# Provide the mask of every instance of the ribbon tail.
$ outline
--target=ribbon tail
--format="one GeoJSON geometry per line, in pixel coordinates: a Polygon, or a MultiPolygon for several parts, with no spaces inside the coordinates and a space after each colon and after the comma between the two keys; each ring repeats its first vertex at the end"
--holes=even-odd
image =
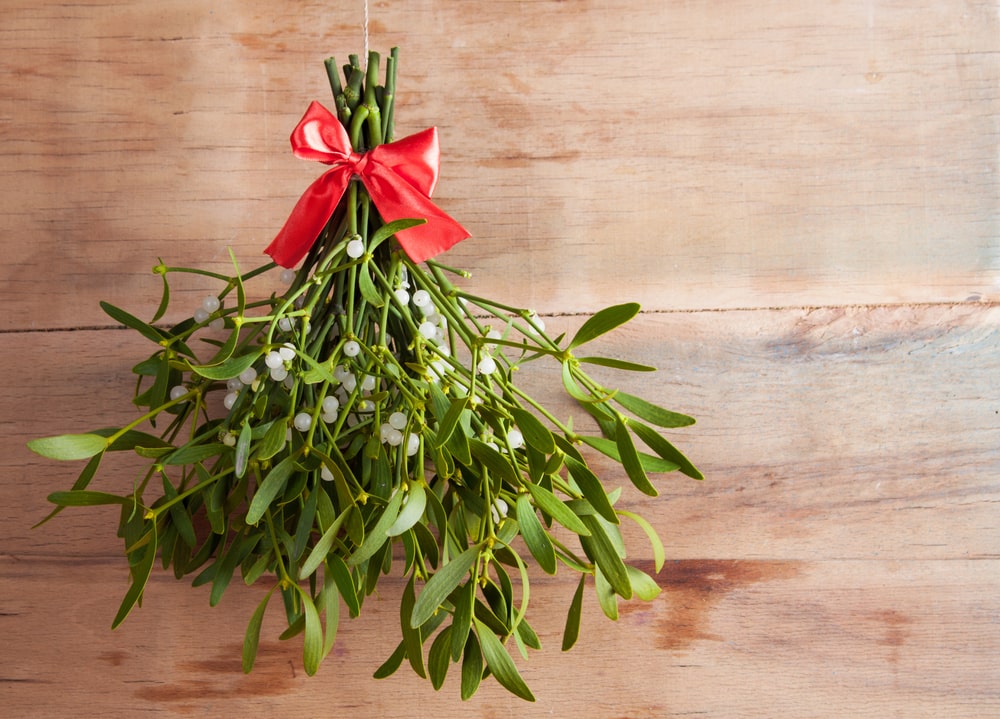
{"type": "Polygon", "coordinates": [[[292,268],[306,256],[325,226],[345,191],[350,179],[350,171],[345,168],[335,168],[322,175],[308,187],[299,199],[285,223],[277,235],[264,251],[268,255],[281,267],[292,268]]]}
{"type": "Polygon", "coordinates": [[[443,252],[471,235],[465,228],[439,208],[425,195],[389,170],[373,168],[362,179],[383,220],[387,223],[402,219],[425,219],[427,223],[402,230],[395,235],[406,254],[415,262],[422,262],[443,252]]]}

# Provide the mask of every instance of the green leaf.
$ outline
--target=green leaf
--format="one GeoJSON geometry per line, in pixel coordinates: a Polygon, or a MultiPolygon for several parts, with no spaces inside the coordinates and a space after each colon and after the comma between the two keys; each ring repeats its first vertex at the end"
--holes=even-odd
{"type": "Polygon", "coordinates": [[[369,267],[369,262],[364,262],[358,268],[358,287],[363,298],[373,307],[382,307],[385,303],[385,298],[376,286],[371,277],[371,271],[369,267]]]}
{"type": "Polygon", "coordinates": [[[229,358],[220,364],[192,366],[192,371],[205,378],[215,380],[227,380],[239,376],[242,372],[251,367],[260,356],[260,351],[256,350],[250,353],[229,358]]]}
{"type": "Polygon", "coordinates": [[[605,530],[596,516],[588,515],[581,518],[590,530],[590,536],[581,538],[581,544],[601,570],[616,593],[626,599],[632,598],[632,590],[627,571],[622,560],[605,530]]]}
{"type": "MultiPolygon", "coordinates": [[[[163,283],[163,288],[159,305],[150,323],[154,323],[163,317],[169,305],[170,297],[170,293],[169,284],[167,279],[166,272],[160,272],[163,283]]],[[[161,266],[162,264],[162,260],[160,260],[161,266]]]]}
{"type": "MultiPolygon", "coordinates": [[[[197,545],[197,540],[190,514],[182,502],[178,502],[171,505],[168,511],[172,522],[177,531],[185,543],[193,549],[197,545]]],[[[169,500],[174,499],[179,495],[165,474],[161,475],[165,498],[169,500]]]]}
{"type": "Polygon", "coordinates": [[[687,458],[668,441],[652,428],[634,420],[628,420],[628,424],[638,438],[657,454],[666,461],[675,464],[683,474],[694,479],[703,480],[704,476],[687,458]]]}
{"type": "Polygon", "coordinates": [[[411,528],[422,517],[426,503],[426,489],[424,484],[420,482],[411,483],[407,492],[400,512],[394,523],[386,530],[386,534],[391,537],[402,534],[411,528]]]}
{"type": "MultiPolygon", "coordinates": [[[[347,507],[332,523],[316,543],[300,569],[299,574],[299,579],[304,579],[311,575],[327,557],[341,527],[352,507],[347,507]]],[[[322,489],[317,489],[316,492],[322,492],[322,489]]]]}
{"type": "Polygon", "coordinates": [[[617,621],[619,616],[618,609],[618,596],[598,565],[595,571],[595,592],[597,596],[599,604],[604,614],[613,621],[617,621]]]}
{"type": "Polygon", "coordinates": [[[245,523],[253,525],[257,524],[274,499],[283,491],[289,478],[295,469],[298,455],[294,454],[287,457],[270,470],[256,491],[246,514],[245,523]]]}
{"type": "Polygon", "coordinates": [[[245,417],[237,441],[234,462],[234,472],[236,477],[240,479],[244,476],[247,468],[252,436],[252,431],[249,422],[249,417],[245,417]]]}
{"type": "Polygon", "coordinates": [[[479,461],[491,472],[510,484],[516,484],[518,479],[509,459],[479,439],[471,439],[469,443],[472,455],[479,461]]]}
{"type": "Polygon", "coordinates": [[[602,309],[591,317],[582,325],[568,345],[570,350],[594,339],[629,321],[639,312],[640,305],[636,303],[626,303],[602,309]]]}
{"type": "Polygon", "coordinates": [[[260,461],[270,459],[283,449],[285,445],[288,426],[286,422],[280,418],[272,422],[260,444],[258,446],[256,457],[260,461]]]}
{"type": "Polygon", "coordinates": [[[665,549],[658,535],[655,530],[649,522],[639,515],[626,510],[618,510],[619,515],[630,518],[640,526],[647,536],[652,546],[654,557],[654,566],[657,573],[661,570],[665,560],[665,549]]]}
{"type": "Polygon", "coordinates": [[[583,492],[584,496],[593,508],[606,519],[613,524],[620,523],[617,515],[598,477],[592,472],[588,466],[567,455],[564,460],[571,476],[583,492]]]}
{"type": "Polygon", "coordinates": [[[431,682],[435,690],[439,690],[443,684],[446,677],[450,662],[450,641],[451,627],[447,627],[436,636],[429,653],[428,660],[428,671],[431,682]]]}
{"type": "Polygon", "coordinates": [[[656,367],[626,361],[617,359],[591,356],[585,357],[577,357],[578,362],[593,364],[627,371],[640,372],[651,372],[656,371],[656,367]]]}
{"type": "Polygon", "coordinates": [[[462,655],[470,629],[475,604],[476,592],[476,583],[470,579],[461,589],[455,601],[455,607],[451,627],[451,656],[453,661],[458,662],[462,655]]]}
{"type": "Polygon", "coordinates": [[[414,608],[414,585],[416,576],[414,572],[405,588],[400,602],[400,619],[404,645],[406,646],[406,655],[414,672],[423,679],[426,675],[423,660],[422,647],[422,639],[420,626],[407,621],[407,617],[411,616],[414,608]]]}
{"type": "Polygon", "coordinates": [[[468,404],[469,396],[464,396],[455,398],[437,428],[434,446],[439,448],[443,446],[448,442],[468,404]]]}
{"type": "Polygon", "coordinates": [[[580,389],[573,375],[572,366],[571,362],[567,361],[562,363],[562,379],[563,385],[568,394],[581,403],[588,403],[602,400],[604,398],[596,398],[580,389]]]}
{"type": "MultiPolygon", "coordinates": [[[[599,437],[580,435],[579,439],[588,445],[620,463],[623,461],[616,442],[599,437]]],[[[639,452],[639,458],[643,469],[647,472],[660,473],[677,471],[678,467],[676,463],[659,457],[639,452]]],[[[635,424],[629,423],[634,428],[635,424]]]]}
{"type": "Polygon", "coordinates": [[[480,555],[480,545],[473,546],[454,557],[430,578],[415,603],[410,621],[410,626],[415,628],[421,626],[433,615],[475,564],[480,555]]]}
{"type": "Polygon", "coordinates": [[[155,561],[157,552],[157,538],[155,524],[152,524],[147,532],[148,542],[143,556],[139,563],[132,567],[132,582],[112,623],[112,629],[117,628],[125,619],[134,607],[140,600],[155,561]]]}
{"type": "Polygon", "coordinates": [[[537,506],[544,512],[571,531],[579,535],[586,536],[590,533],[579,517],[550,491],[540,485],[527,483],[527,487],[537,506]]]}
{"type": "Polygon", "coordinates": [[[534,507],[529,500],[528,495],[520,494],[516,503],[516,516],[521,534],[529,551],[545,572],[549,574],[555,574],[557,565],[554,548],[549,537],[537,516],[534,507]]]}
{"type": "Polygon", "coordinates": [[[166,334],[151,325],[146,323],[125,311],[106,302],[103,301],[99,304],[106,314],[121,324],[135,330],[148,339],[158,344],[162,341],[169,338],[166,334]]]}
{"type": "Polygon", "coordinates": [[[27,443],[28,448],[37,454],[50,459],[66,461],[90,458],[103,452],[108,446],[107,440],[102,436],[91,433],[84,434],[68,434],[35,439],[27,443]]]}
{"type": "Polygon", "coordinates": [[[616,416],[616,427],[615,440],[623,466],[629,478],[637,489],[648,496],[655,497],[658,493],[646,474],[640,458],[632,439],[621,417],[616,416]]]}
{"type": "Polygon", "coordinates": [[[515,695],[528,701],[535,701],[535,698],[519,673],[512,659],[503,645],[497,637],[487,626],[477,619],[475,621],[476,630],[486,663],[499,683],[515,695]]]}
{"type": "Polygon", "coordinates": [[[551,433],[533,413],[517,407],[510,409],[511,415],[521,432],[526,443],[544,454],[550,454],[555,451],[555,442],[551,433]]]}
{"type": "MultiPolygon", "coordinates": [[[[343,558],[339,554],[335,553],[328,556],[328,572],[333,579],[348,608],[351,617],[357,617],[360,613],[360,602],[351,572],[343,558]]],[[[344,511],[353,511],[349,509],[344,511]]]]}
{"type": "Polygon", "coordinates": [[[477,691],[482,679],[483,669],[483,657],[475,633],[469,633],[463,652],[461,679],[461,697],[463,701],[471,698],[477,691]]]}
{"type": "Polygon", "coordinates": [[[315,674],[322,659],[324,642],[321,623],[318,611],[309,592],[304,590],[296,585],[299,590],[303,610],[305,617],[305,631],[303,651],[303,666],[307,674],[311,677],[315,674]]]}
{"type": "Polygon", "coordinates": [[[676,428],[688,426],[695,424],[696,420],[689,416],[664,409],[641,398],[618,390],[613,396],[613,400],[640,418],[664,428],[676,428]]]}
{"type": "Polygon", "coordinates": [[[205,444],[193,444],[185,445],[168,455],[164,458],[162,463],[169,466],[193,464],[204,460],[213,457],[220,455],[228,450],[224,444],[216,442],[205,444]]]}
{"type": "Polygon", "coordinates": [[[582,611],[582,602],[584,590],[586,574],[581,574],[580,580],[570,605],[564,630],[562,645],[562,651],[568,651],[577,641],[579,634],[582,611]]]}
{"type": "Polygon", "coordinates": [[[327,657],[334,645],[338,629],[340,613],[339,594],[332,576],[325,574],[324,579],[323,605],[325,610],[326,622],[324,637],[323,656],[327,657]]]}
{"type": "Polygon", "coordinates": [[[132,502],[132,497],[123,497],[102,492],[86,490],[55,491],[47,496],[48,501],[61,507],[76,506],[94,506],[112,504],[126,505],[132,502]]]}
{"type": "Polygon", "coordinates": [[[390,499],[371,531],[366,534],[364,541],[347,560],[348,566],[357,566],[374,555],[385,543],[388,539],[387,531],[396,520],[403,497],[403,492],[396,492],[390,499]]]}
{"type": "Polygon", "coordinates": [[[263,618],[269,601],[277,585],[274,586],[266,594],[255,610],[248,624],[243,645],[242,660],[242,668],[244,673],[250,673],[253,667],[257,653],[263,618]]]}
{"type": "Polygon", "coordinates": [[[368,252],[372,253],[377,245],[394,235],[408,228],[424,224],[428,221],[422,218],[404,218],[383,225],[376,230],[369,240],[368,245],[368,252]]]}
{"type": "MultiPolygon", "coordinates": [[[[172,448],[171,444],[159,437],[136,430],[127,430],[112,441],[108,447],[108,451],[125,451],[140,448],[172,448]]],[[[92,432],[109,438],[121,431],[114,428],[106,428],[99,430],[92,432]]]]}
{"type": "Polygon", "coordinates": [[[216,570],[212,579],[212,586],[209,601],[210,606],[214,607],[220,602],[225,591],[231,581],[236,567],[240,562],[253,548],[260,539],[260,534],[256,538],[250,537],[245,537],[245,526],[234,537],[228,549],[215,563],[216,570]]]}
{"type": "Polygon", "coordinates": [[[635,596],[645,601],[650,601],[659,595],[661,590],[655,580],[646,573],[630,565],[626,565],[626,569],[629,575],[630,584],[633,588],[635,596]]]}
{"type": "Polygon", "coordinates": [[[397,671],[406,655],[405,644],[401,641],[394,651],[386,661],[376,669],[373,675],[374,679],[380,679],[389,677],[397,671]]]}

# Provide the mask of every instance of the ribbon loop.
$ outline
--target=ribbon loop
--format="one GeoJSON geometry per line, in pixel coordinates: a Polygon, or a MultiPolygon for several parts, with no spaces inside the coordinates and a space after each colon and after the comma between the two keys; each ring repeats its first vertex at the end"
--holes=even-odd
{"type": "Polygon", "coordinates": [[[396,236],[407,255],[415,262],[421,262],[446,250],[470,236],[465,229],[430,200],[438,178],[440,154],[436,128],[431,128],[391,143],[380,145],[361,155],[354,151],[346,130],[333,114],[319,103],[313,101],[291,135],[291,146],[296,157],[320,162],[332,166],[308,187],[296,204],[285,224],[265,251],[279,265],[292,268],[305,257],[340,201],[352,177],[359,177],[385,223],[401,219],[425,219],[427,223],[399,231],[396,236]]]}

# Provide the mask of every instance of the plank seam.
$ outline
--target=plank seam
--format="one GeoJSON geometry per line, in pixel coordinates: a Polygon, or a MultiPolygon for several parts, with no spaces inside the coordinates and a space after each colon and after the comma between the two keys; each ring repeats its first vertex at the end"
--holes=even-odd
{"type": "MultiPolygon", "coordinates": [[[[919,309],[948,309],[973,307],[986,310],[1000,307],[1000,301],[954,301],[948,302],[874,303],[795,305],[750,306],[717,308],[662,309],[641,310],[639,315],[664,315],[709,314],[760,312],[785,312],[796,311],[809,312],[834,309],[871,311],[875,310],[908,308],[919,309]]],[[[75,327],[27,328],[0,328],[0,335],[64,332],[120,330],[129,330],[124,325],[87,325],[75,327]]],[[[541,313],[544,317],[562,318],[590,317],[593,312],[563,312],[541,313]]],[[[168,329],[173,325],[165,324],[155,324],[158,329],[168,329]]],[[[490,315],[483,315],[476,318],[486,318],[490,315]]]]}

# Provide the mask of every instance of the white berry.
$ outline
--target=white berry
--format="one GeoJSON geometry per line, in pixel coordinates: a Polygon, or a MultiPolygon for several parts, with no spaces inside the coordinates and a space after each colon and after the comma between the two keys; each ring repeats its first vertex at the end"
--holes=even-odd
{"type": "Polygon", "coordinates": [[[394,412],[389,416],[388,421],[389,425],[397,430],[401,430],[405,428],[407,424],[407,416],[401,412],[394,412]]]}
{"type": "Polygon", "coordinates": [[[286,284],[290,284],[294,281],[296,274],[295,270],[286,268],[280,274],[279,278],[282,283],[286,284]]]}
{"type": "Polygon", "coordinates": [[[362,256],[366,250],[363,241],[360,239],[354,239],[349,242],[346,249],[346,252],[349,257],[356,259],[362,256]]]}
{"type": "Polygon", "coordinates": [[[359,355],[361,351],[361,346],[357,341],[351,340],[344,344],[343,349],[344,355],[348,357],[355,357],[359,355]]]}
{"type": "Polygon", "coordinates": [[[491,357],[484,357],[477,366],[479,373],[486,375],[492,374],[497,368],[495,360],[491,357]]]}
{"type": "Polygon", "coordinates": [[[242,384],[247,385],[251,385],[255,380],[257,376],[256,370],[251,367],[246,369],[240,374],[238,379],[242,384]]]}
{"type": "Polygon", "coordinates": [[[189,392],[187,388],[181,385],[179,385],[171,388],[169,396],[171,400],[176,400],[183,396],[189,392]]]}
{"type": "Polygon", "coordinates": [[[308,431],[312,424],[312,418],[310,414],[305,412],[300,412],[294,417],[293,422],[295,428],[302,432],[308,431]]]}

